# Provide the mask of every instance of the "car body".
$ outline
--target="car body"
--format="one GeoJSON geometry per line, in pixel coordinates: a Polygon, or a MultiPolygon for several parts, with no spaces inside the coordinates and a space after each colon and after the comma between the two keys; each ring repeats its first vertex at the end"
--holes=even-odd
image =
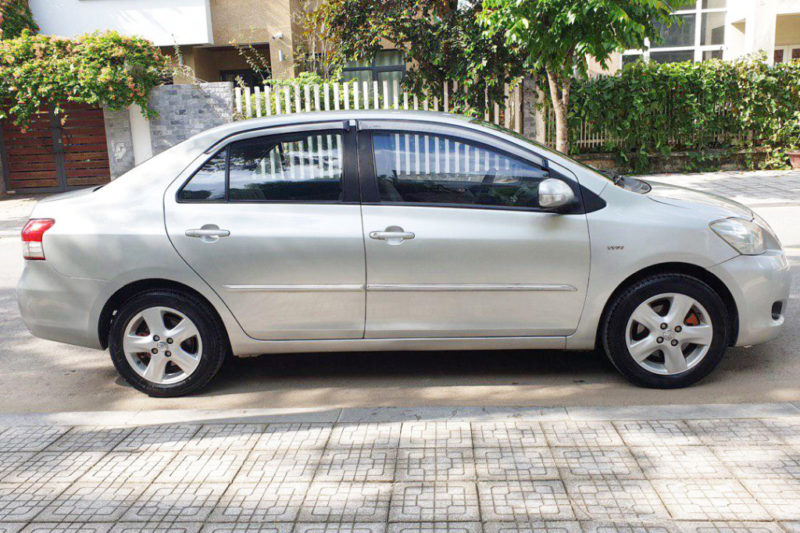
{"type": "Polygon", "coordinates": [[[687,275],[711,288],[724,305],[725,345],[750,345],[776,338],[783,325],[790,280],[788,262],[771,230],[746,207],[712,195],[625,178],[613,180],[569,158],[505,131],[460,116],[426,112],[348,111],[299,114],[237,122],[211,129],[171,148],[101,188],[66,193],[39,201],[31,218],[56,221],[40,237],[46,260],[28,260],[17,289],[24,323],[35,336],[96,349],[108,348],[116,315],[127,300],[144,291],[168,290],[189,295],[216,316],[226,349],[239,357],[266,353],[395,350],[528,349],[591,350],[603,344],[601,330],[616,297],[638,280],[659,275],[687,275]],[[740,232],[758,227],[762,247],[747,255],[719,234],[740,232]],[[741,226],[718,228],[725,219],[741,226]]]}

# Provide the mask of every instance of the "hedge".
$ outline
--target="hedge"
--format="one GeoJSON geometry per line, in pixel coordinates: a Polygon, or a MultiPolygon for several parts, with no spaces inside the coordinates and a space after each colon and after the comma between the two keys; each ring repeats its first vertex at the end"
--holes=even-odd
{"type": "Polygon", "coordinates": [[[738,150],[769,149],[773,156],[769,163],[773,166],[783,166],[788,162],[784,151],[800,146],[800,61],[769,66],[762,58],[745,58],[732,62],[714,60],[695,63],[646,64],[641,61],[627,66],[615,76],[604,76],[575,83],[570,109],[570,128],[578,132],[582,121],[591,124],[593,128],[605,130],[606,143],[602,151],[617,153],[622,162],[637,168],[646,168],[650,154],[668,155],[672,150],[699,152],[712,148],[738,150]]]}

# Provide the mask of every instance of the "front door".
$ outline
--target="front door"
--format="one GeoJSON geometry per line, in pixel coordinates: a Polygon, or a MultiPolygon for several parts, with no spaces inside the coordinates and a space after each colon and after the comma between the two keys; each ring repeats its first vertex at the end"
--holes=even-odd
{"type": "Polygon", "coordinates": [[[336,128],[328,126],[301,132],[296,127],[283,133],[261,134],[233,141],[209,159],[177,192],[167,191],[166,216],[168,233],[179,254],[223,299],[248,335],[257,339],[319,339],[362,338],[365,309],[364,281],[365,277],[364,252],[360,210],[357,200],[357,177],[348,162],[356,141],[337,124],[336,128]]]}
{"type": "Polygon", "coordinates": [[[547,177],[560,177],[577,186],[563,170],[557,176],[544,160],[521,157],[504,150],[500,139],[476,133],[439,132],[400,123],[394,130],[380,129],[360,133],[361,169],[368,174],[363,211],[367,265],[367,309],[366,332],[367,338],[406,337],[563,336],[576,330],[585,299],[589,269],[589,240],[586,217],[578,210],[571,215],[545,212],[538,207],[538,184],[547,177]]]}

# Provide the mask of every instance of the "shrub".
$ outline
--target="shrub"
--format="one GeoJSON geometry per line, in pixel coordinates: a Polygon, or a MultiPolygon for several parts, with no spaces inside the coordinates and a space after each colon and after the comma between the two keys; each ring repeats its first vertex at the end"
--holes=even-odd
{"type": "Polygon", "coordinates": [[[56,115],[62,113],[60,104],[67,101],[119,109],[135,104],[139,104],[147,116],[154,116],[148,105],[148,96],[151,89],[159,84],[169,64],[167,58],[147,41],[136,37],[124,37],[115,32],[88,34],[73,40],[44,35],[34,35],[24,30],[20,37],[0,41],[0,100],[5,104],[0,110],[0,118],[10,118],[17,124],[24,127],[35,113],[49,106],[54,106],[56,115]]]}
{"type": "Polygon", "coordinates": [[[0,0],[0,39],[5,39],[16,38],[26,29],[32,32],[38,31],[38,27],[34,20],[28,4],[27,0],[0,0]]]}
{"type": "Polygon", "coordinates": [[[800,127],[800,62],[788,63],[769,66],[760,58],[748,58],[732,62],[715,60],[696,63],[646,64],[639,62],[626,66],[617,76],[603,76],[575,84],[570,112],[570,128],[579,128],[584,121],[596,129],[604,128],[610,141],[603,150],[617,153],[624,161],[634,154],[633,167],[646,168],[649,154],[669,154],[671,150],[701,151],[709,148],[748,149],[763,147],[780,151],[797,144],[800,127]]]}

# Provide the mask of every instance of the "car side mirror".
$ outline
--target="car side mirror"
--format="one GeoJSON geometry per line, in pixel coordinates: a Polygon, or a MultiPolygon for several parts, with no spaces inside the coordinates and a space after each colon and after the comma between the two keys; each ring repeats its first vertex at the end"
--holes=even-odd
{"type": "Polygon", "coordinates": [[[568,184],[561,180],[553,178],[549,178],[542,181],[539,185],[538,192],[539,204],[541,208],[551,210],[570,205],[575,201],[575,195],[572,189],[568,184]]]}

